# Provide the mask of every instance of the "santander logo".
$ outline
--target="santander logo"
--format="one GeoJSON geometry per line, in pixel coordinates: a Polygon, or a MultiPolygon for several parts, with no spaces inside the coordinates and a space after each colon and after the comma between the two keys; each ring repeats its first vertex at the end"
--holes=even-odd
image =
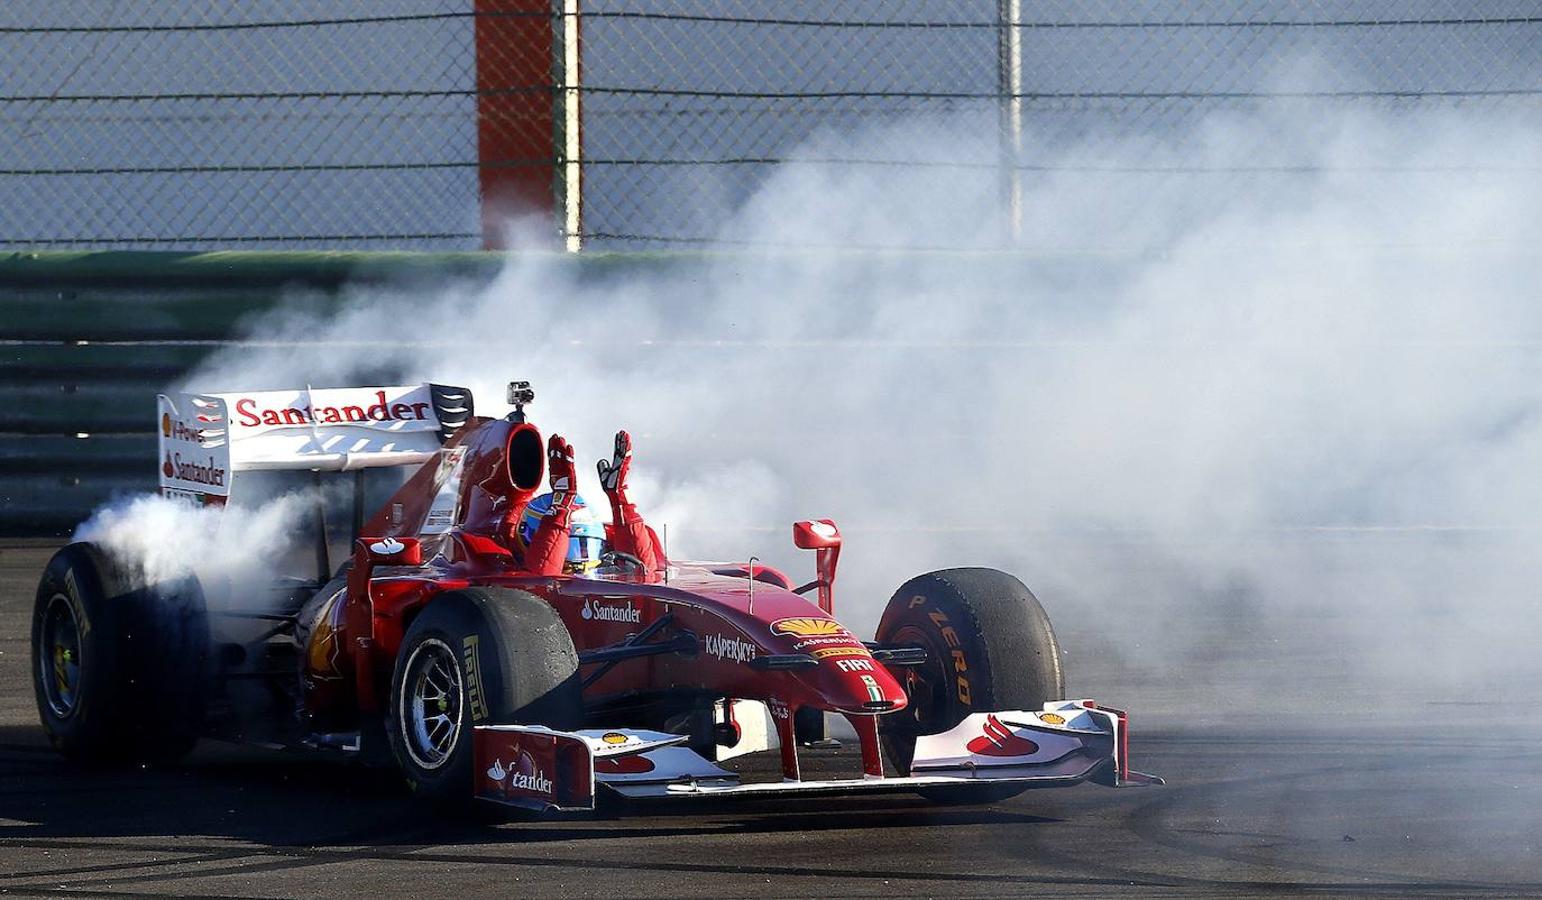
{"type": "Polygon", "coordinates": [[[373,391],[373,403],[346,404],[335,406],[286,406],[277,408],[259,407],[256,398],[246,397],[237,399],[234,405],[238,423],[244,427],[303,426],[318,424],[331,424],[409,422],[425,421],[431,419],[431,404],[426,402],[402,402],[388,403],[384,390],[373,391]]]}
{"type": "Polygon", "coordinates": [[[225,485],[226,470],[218,465],[218,460],[211,454],[206,464],[191,460],[185,461],[180,453],[168,453],[163,464],[161,471],[166,478],[206,485],[220,487],[225,485]]]}
{"type": "Polygon", "coordinates": [[[523,792],[551,796],[553,792],[553,782],[539,767],[528,752],[521,750],[509,767],[505,768],[497,758],[486,772],[487,777],[506,792],[523,792]]]}
{"type": "Polygon", "coordinates": [[[631,624],[640,623],[640,609],[629,601],[619,605],[609,605],[595,602],[593,598],[586,597],[581,614],[582,619],[631,624]]]}
{"type": "Polygon", "coordinates": [[[1000,757],[1011,757],[1031,755],[1039,750],[1039,746],[1033,741],[1012,733],[995,715],[989,715],[983,729],[984,734],[969,741],[966,746],[969,752],[978,755],[1000,757]]]}

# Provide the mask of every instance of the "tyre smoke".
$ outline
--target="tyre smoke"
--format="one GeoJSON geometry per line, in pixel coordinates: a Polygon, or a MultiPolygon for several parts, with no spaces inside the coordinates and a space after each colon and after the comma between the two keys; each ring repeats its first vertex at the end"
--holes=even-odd
{"type": "MultiPolygon", "coordinates": [[[[138,584],[153,585],[169,583],[193,574],[209,581],[216,579],[239,583],[262,584],[272,577],[275,560],[286,556],[301,518],[314,507],[314,493],[292,492],[246,504],[232,504],[228,509],[212,506],[197,506],[154,495],[132,497],[100,508],[76,530],[71,540],[92,542],[105,549],[112,558],[131,567],[138,584]]],[[[261,599],[262,591],[252,592],[261,599]]]]}
{"type": "Polygon", "coordinates": [[[717,240],[748,249],[580,269],[533,234],[492,284],[353,293],[340,313],[315,317],[302,301],[253,327],[292,344],[225,352],[188,379],[197,391],[340,385],[399,378],[470,385],[480,414],[497,414],[507,380],[534,382],[533,422],[572,439],[582,460],[603,456],[617,427],[635,435],[635,498],[654,525],[668,525],[674,557],[766,559],[803,575],[812,565],[789,547],[787,522],[829,515],[846,535],[837,604],[852,624],[871,628],[891,590],[914,573],[959,564],[1011,570],[1036,590],[1063,634],[1072,688],[1169,711],[1223,703],[1324,704],[1358,700],[1536,699],[1536,642],[1534,534],[1542,524],[1542,422],[1536,362],[1541,332],[1542,130],[1481,112],[1217,116],[1173,139],[1026,147],[1022,234],[1010,239],[996,167],[832,166],[823,161],[907,153],[906,159],[992,159],[995,120],[929,120],[815,139],[725,219],[717,240]],[[1296,684],[1263,684],[1249,674],[1260,655],[1301,660],[1296,684]]]}

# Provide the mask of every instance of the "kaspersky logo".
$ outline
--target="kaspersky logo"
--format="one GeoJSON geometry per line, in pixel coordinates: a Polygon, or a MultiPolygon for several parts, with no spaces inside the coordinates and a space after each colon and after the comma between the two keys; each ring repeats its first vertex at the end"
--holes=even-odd
{"type": "Polygon", "coordinates": [[[631,624],[640,623],[640,608],[628,601],[618,605],[595,602],[593,598],[586,597],[581,614],[582,619],[631,624]]]}
{"type": "Polygon", "coordinates": [[[845,628],[833,619],[805,617],[779,619],[771,624],[771,631],[775,634],[806,638],[836,636],[849,634],[845,628]]]}
{"type": "Polygon", "coordinates": [[[704,640],[704,652],[721,660],[730,660],[740,663],[744,663],[756,658],[758,654],[758,647],[754,644],[736,637],[725,636],[720,634],[706,634],[704,640]]]}

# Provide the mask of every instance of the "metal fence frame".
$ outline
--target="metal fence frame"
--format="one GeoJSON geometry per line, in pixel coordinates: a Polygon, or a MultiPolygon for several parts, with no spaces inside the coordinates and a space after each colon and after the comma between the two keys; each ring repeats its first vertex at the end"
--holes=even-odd
{"type": "Polygon", "coordinates": [[[280,0],[260,6],[178,0],[115,9],[19,0],[0,9],[0,55],[11,61],[0,102],[0,249],[466,249],[503,245],[507,214],[520,209],[542,220],[533,231],[570,250],[733,245],[715,226],[718,217],[790,158],[853,172],[878,166],[944,179],[984,167],[999,170],[1011,231],[1021,228],[1024,186],[1047,165],[1023,135],[1062,142],[1183,131],[1213,110],[1254,111],[1294,104],[1315,114],[1346,107],[1392,110],[1484,107],[1542,119],[1542,7],[1533,0],[1498,0],[1478,11],[1438,0],[1255,0],[1185,4],[903,0],[807,5],[751,0],[385,0],[346,6],[314,0],[280,0]],[[877,147],[849,159],[817,160],[795,152],[811,133],[856,131],[873,121],[970,112],[993,119],[996,135],[969,158],[919,158],[902,147],[877,147]],[[1281,88],[1268,70],[1304,47],[1326,59],[1320,84],[1281,88]]]}

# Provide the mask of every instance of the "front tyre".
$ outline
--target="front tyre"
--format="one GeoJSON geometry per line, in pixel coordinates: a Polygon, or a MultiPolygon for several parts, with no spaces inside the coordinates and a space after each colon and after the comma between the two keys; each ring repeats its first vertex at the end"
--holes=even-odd
{"type": "MultiPolygon", "coordinates": [[[[972,713],[1005,710],[1038,710],[1046,702],[1064,697],[1064,681],[1060,650],[1045,611],[1028,588],[1013,575],[987,568],[956,568],[920,575],[904,583],[889,600],[876,634],[879,643],[926,648],[926,664],[897,670],[910,702],[905,711],[880,717],[880,731],[887,758],[898,772],[909,774],[917,736],[946,732],[972,713]]],[[[929,799],[965,802],[986,802],[1016,795],[1025,788],[1007,785],[981,785],[921,791],[929,799]]]]}
{"type": "Polygon", "coordinates": [[[473,728],[479,724],[540,724],[559,729],[577,727],[582,714],[576,652],[562,620],[548,604],[527,592],[494,588],[468,588],[434,597],[412,623],[400,648],[391,684],[386,729],[392,752],[414,794],[433,805],[461,809],[472,803],[473,728]]]}

